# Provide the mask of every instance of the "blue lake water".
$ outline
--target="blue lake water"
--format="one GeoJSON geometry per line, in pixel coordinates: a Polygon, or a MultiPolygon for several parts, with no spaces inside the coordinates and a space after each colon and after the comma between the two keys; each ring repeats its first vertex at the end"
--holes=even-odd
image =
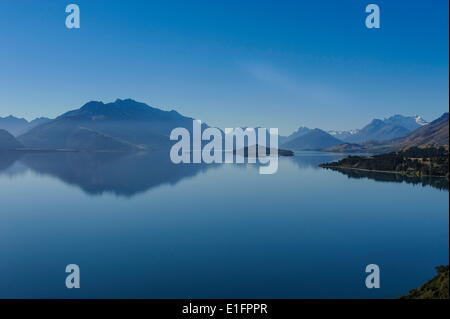
{"type": "Polygon", "coordinates": [[[335,160],[338,156],[322,153],[304,152],[292,157],[280,158],[278,173],[260,176],[257,165],[242,164],[206,165],[202,164],[176,165],[170,163],[167,154],[136,155],[72,153],[0,154],[0,298],[392,298],[405,294],[433,277],[435,265],[448,264],[449,198],[448,189],[404,180],[396,175],[351,175],[319,168],[318,164],[335,160]],[[81,268],[81,288],[68,290],[65,285],[65,266],[76,263],[81,268]],[[365,285],[365,266],[376,263],[381,269],[381,289],[367,289],[365,285]]]}

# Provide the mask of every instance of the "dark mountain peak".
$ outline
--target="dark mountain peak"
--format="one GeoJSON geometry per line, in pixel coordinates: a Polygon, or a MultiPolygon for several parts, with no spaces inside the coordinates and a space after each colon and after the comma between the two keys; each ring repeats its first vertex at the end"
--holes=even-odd
{"type": "Polygon", "coordinates": [[[89,101],[80,108],[80,110],[97,110],[102,108],[106,105],[101,101],[89,101]]]}
{"type": "Polygon", "coordinates": [[[383,120],[379,119],[374,119],[369,123],[368,127],[370,124],[370,126],[374,126],[379,127],[383,126],[386,123],[383,120]]]}
{"type": "Polygon", "coordinates": [[[141,121],[184,121],[191,118],[185,117],[176,111],[174,110],[168,111],[162,110],[128,98],[129,99],[117,99],[113,102],[108,103],[104,103],[100,101],[91,101],[82,106],[81,108],[67,112],[58,117],[57,119],[89,120],[93,119],[105,121],[109,120],[118,121],[124,120],[141,121]]]}
{"type": "Polygon", "coordinates": [[[310,131],[310,129],[306,127],[302,126],[300,126],[294,133],[294,134],[297,133],[302,132],[306,132],[310,131]]]}
{"type": "Polygon", "coordinates": [[[114,102],[107,103],[107,105],[114,106],[134,107],[144,106],[149,107],[147,104],[139,102],[130,98],[124,99],[117,98],[114,102]]]}
{"type": "Polygon", "coordinates": [[[142,120],[150,118],[162,118],[166,117],[171,118],[174,113],[169,111],[165,111],[157,108],[152,107],[144,103],[133,100],[134,99],[117,99],[113,102],[108,103],[104,103],[100,101],[92,101],[87,103],[79,109],[68,112],[62,115],[61,117],[68,116],[103,116],[111,119],[120,120],[125,119],[142,120]]]}
{"type": "Polygon", "coordinates": [[[106,104],[101,101],[90,101],[86,103],[80,108],[88,108],[98,106],[104,105],[106,104]]]}
{"type": "Polygon", "coordinates": [[[145,103],[138,102],[135,100],[130,98],[122,99],[118,98],[112,103],[117,104],[143,104],[145,103]]]}

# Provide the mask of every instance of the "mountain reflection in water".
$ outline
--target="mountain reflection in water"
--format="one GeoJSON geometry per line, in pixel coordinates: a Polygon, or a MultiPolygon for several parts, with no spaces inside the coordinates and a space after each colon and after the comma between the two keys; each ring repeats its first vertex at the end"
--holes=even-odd
{"type": "Polygon", "coordinates": [[[40,174],[55,177],[67,184],[79,186],[82,190],[91,195],[99,195],[105,193],[112,193],[116,195],[129,197],[164,184],[174,185],[184,178],[192,177],[215,165],[198,164],[194,165],[186,164],[173,164],[166,152],[145,153],[123,153],[79,152],[40,152],[20,153],[16,152],[0,157],[0,174],[5,173],[11,175],[20,173],[13,169],[13,164],[23,164],[27,168],[40,174]]]}
{"type": "MultiPolygon", "coordinates": [[[[78,186],[89,195],[100,195],[104,193],[110,193],[120,196],[130,197],[162,185],[173,185],[186,178],[193,177],[209,169],[216,168],[221,164],[176,164],[172,163],[167,152],[141,153],[75,152],[2,152],[0,156],[0,174],[7,175],[12,177],[29,169],[39,174],[55,177],[67,184],[78,186]]],[[[335,169],[351,178],[357,179],[366,178],[381,182],[388,182],[420,184],[424,186],[430,186],[443,190],[449,190],[447,178],[417,177],[394,174],[344,169],[335,169]]],[[[319,164],[328,162],[345,157],[343,155],[315,152],[301,152],[295,156],[281,159],[292,161],[299,170],[309,169],[320,170],[319,164]]],[[[237,164],[238,168],[253,167],[257,168],[258,164],[237,164]]]]}

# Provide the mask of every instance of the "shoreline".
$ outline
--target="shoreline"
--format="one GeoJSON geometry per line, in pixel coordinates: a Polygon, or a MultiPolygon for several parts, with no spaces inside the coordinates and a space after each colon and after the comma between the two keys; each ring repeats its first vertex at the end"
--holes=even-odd
{"type": "Polygon", "coordinates": [[[355,170],[371,172],[388,173],[392,174],[396,174],[413,177],[428,177],[443,178],[447,178],[446,176],[434,175],[413,175],[405,173],[398,171],[390,171],[376,170],[364,169],[358,168],[346,167],[331,165],[327,165],[321,164],[320,167],[325,168],[331,168],[344,169],[355,170]]]}

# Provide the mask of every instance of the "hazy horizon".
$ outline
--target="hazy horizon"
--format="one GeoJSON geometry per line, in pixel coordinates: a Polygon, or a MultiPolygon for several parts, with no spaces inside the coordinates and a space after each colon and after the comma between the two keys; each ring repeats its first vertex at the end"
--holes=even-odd
{"type": "MultiPolygon", "coordinates": [[[[333,128],[325,128],[320,126],[312,127],[308,127],[311,129],[321,129],[325,131],[335,130],[340,131],[349,131],[355,129],[360,129],[364,126],[370,123],[372,120],[377,119],[383,120],[391,117],[395,115],[400,115],[409,117],[416,116],[420,116],[429,123],[435,120],[447,112],[448,110],[441,112],[443,113],[436,118],[430,119],[425,118],[419,114],[405,114],[393,113],[386,116],[381,116],[367,120],[366,124],[360,127],[354,127],[340,130],[333,128]]],[[[5,118],[9,116],[12,116],[20,119],[24,119],[30,122],[35,119],[48,116],[43,115],[31,118],[29,117],[18,116],[14,114],[2,115],[0,113],[0,118],[5,118]]],[[[122,98],[125,99],[130,99],[138,102],[147,104],[148,106],[160,109],[165,111],[169,111],[173,110],[178,111],[176,108],[163,108],[153,105],[148,104],[145,101],[141,101],[130,98],[122,98]]],[[[280,135],[288,135],[294,132],[301,127],[307,127],[301,123],[291,131],[287,132],[284,128],[280,127],[280,135]]],[[[86,104],[94,101],[89,101],[78,107],[68,109],[60,114],[59,114],[54,117],[49,117],[47,118],[53,119],[69,111],[72,111],[82,107],[86,104]]],[[[115,99],[111,101],[103,101],[97,100],[94,102],[101,102],[105,104],[112,103],[118,99],[115,99]]],[[[252,126],[244,124],[236,127],[257,127],[261,125],[252,126]]],[[[218,126],[212,125],[206,122],[209,126],[218,127],[224,130],[225,126],[218,126]]],[[[188,114],[181,114],[187,117],[192,117],[188,114]]],[[[225,127],[231,127],[230,125],[225,127]]]]}

